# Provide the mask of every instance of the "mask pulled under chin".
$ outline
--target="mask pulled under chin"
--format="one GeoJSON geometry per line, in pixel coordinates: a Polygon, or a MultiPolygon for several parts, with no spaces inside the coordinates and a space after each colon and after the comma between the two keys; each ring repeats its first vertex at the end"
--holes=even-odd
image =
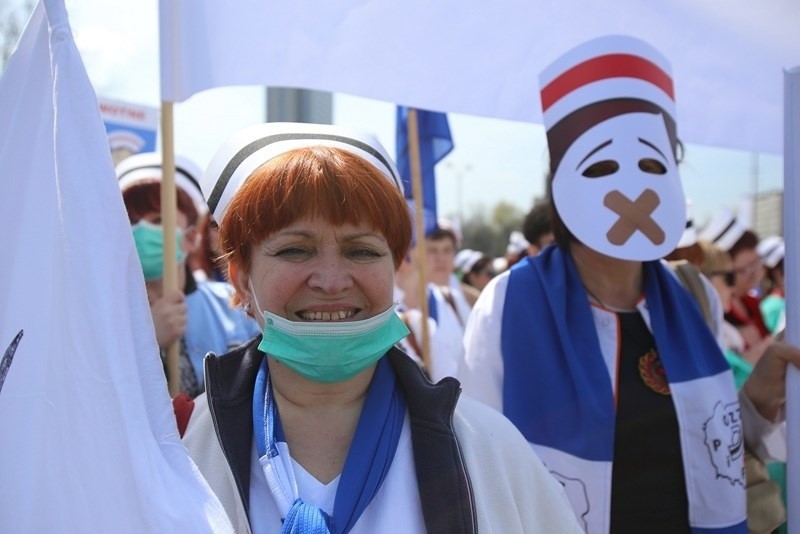
{"type": "Polygon", "coordinates": [[[258,348],[307,379],[324,383],[340,382],[354,376],[375,363],[396,343],[409,334],[408,328],[392,307],[375,316],[361,321],[303,322],[292,321],[263,310],[264,322],[263,338],[258,348]]]}

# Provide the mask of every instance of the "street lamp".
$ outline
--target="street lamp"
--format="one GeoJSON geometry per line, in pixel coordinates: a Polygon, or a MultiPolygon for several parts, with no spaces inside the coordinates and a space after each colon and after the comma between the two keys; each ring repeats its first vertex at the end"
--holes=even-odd
{"type": "Polygon", "coordinates": [[[458,212],[459,224],[463,224],[464,218],[463,193],[463,179],[466,174],[470,172],[473,168],[472,164],[469,163],[459,164],[453,161],[444,161],[444,166],[451,172],[455,179],[458,204],[458,212]]]}

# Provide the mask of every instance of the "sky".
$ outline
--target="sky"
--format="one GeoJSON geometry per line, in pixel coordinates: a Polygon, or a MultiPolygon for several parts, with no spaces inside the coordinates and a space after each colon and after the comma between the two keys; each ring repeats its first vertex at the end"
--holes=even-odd
{"type": "MultiPolygon", "coordinates": [[[[468,217],[480,209],[488,213],[498,202],[507,202],[527,212],[535,198],[543,196],[545,189],[544,175],[547,162],[546,138],[541,125],[453,114],[449,118],[455,149],[437,167],[437,195],[440,216],[468,217]]],[[[159,107],[157,1],[117,2],[91,0],[66,0],[75,39],[98,96],[154,107],[159,107]]],[[[780,156],[691,145],[686,146],[681,172],[685,193],[692,200],[695,223],[700,227],[724,207],[735,209],[745,195],[782,189],[783,163],[780,156]]],[[[203,169],[219,145],[229,136],[241,128],[265,120],[265,90],[261,87],[209,89],[175,105],[175,151],[193,160],[203,169]]],[[[373,132],[393,155],[395,109],[393,104],[336,93],[334,97],[334,123],[373,132]]],[[[23,0],[3,0],[1,12],[14,5],[23,6],[23,0]]],[[[537,88],[531,88],[532,106],[538,101],[537,88]]]]}

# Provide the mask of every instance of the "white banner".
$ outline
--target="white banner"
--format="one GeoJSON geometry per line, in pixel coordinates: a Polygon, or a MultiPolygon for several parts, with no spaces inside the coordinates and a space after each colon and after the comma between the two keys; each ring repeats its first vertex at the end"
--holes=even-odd
{"type": "MultiPolygon", "coordinates": [[[[800,215],[797,210],[800,206],[800,66],[785,73],[785,114],[784,199],[785,284],[786,304],[786,341],[795,346],[800,346],[800,246],[800,215]]],[[[787,504],[789,533],[800,534],[800,371],[790,365],[787,374],[787,448],[788,452],[787,473],[787,504]]]]}
{"type": "Polygon", "coordinates": [[[0,532],[231,532],[231,528],[220,505],[201,478],[180,442],[157,348],[141,270],[113,168],[97,101],[72,38],[63,0],[45,0],[37,6],[0,83],[0,228],[0,355],[0,532]]]}
{"type": "Polygon", "coordinates": [[[587,0],[498,0],[484,3],[470,0],[338,0],[334,2],[255,0],[160,0],[162,100],[181,101],[206,88],[234,85],[262,85],[306,88],[348,93],[426,109],[541,123],[538,76],[544,67],[573,46],[599,35],[626,34],[646,40],[672,61],[677,98],[679,135],[686,142],[781,154],[782,69],[800,63],[800,3],[793,0],[776,0],[767,2],[704,0],[617,0],[610,2],[587,0]]]}

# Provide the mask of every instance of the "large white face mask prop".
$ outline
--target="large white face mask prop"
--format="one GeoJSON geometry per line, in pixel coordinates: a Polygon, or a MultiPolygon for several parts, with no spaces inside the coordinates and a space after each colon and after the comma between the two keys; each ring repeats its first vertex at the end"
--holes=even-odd
{"type": "Polygon", "coordinates": [[[669,61],[648,43],[630,36],[610,35],[590,40],[566,52],[540,74],[542,111],[551,154],[555,166],[552,186],[553,202],[564,224],[577,239],[594,250],[611,257],[635,261],[647,261],[661,258],[673,251],[679,242],[685,226],[685,201],[669,133],[675,127],[676,105],[669,61]]]}
{"type": "Polygon", "coordinates": [[[658,259],[670,253],[679,241],[685,227],[685,201],[675,159],[662,115],[648,113],[629,113],[611,118],[587,130],[570,145],[559,164],[553,179],[553,200],[564,223],[577,239],[598,252],[616,258],[639,261],[658,259]]]}

